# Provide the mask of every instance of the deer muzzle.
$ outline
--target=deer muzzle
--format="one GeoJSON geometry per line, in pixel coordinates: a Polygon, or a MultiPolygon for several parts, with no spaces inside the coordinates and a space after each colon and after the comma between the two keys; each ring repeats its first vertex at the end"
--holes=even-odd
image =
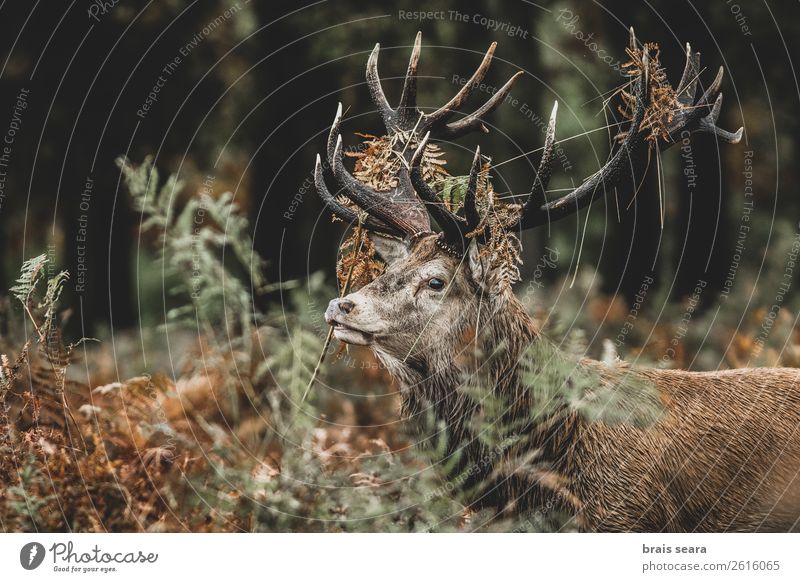
{"type": "Polygon", "coordinates": [[[335,337],[339,340],[346,343],[356,345],[369,345],[373,343],[374,339],[373,334],[359,329],[349,318],[355,307],[355,303],[347,298],[337,298],[330,301],[325,314],[325,319],[328,324],[333,327],[335,337]]]}

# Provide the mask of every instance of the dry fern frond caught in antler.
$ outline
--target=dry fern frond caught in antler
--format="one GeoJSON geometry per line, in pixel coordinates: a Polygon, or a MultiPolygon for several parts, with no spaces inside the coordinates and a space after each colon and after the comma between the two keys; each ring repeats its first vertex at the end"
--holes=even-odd
{"type": "Polygon", "coordinates": [[[376,136],[357,132],[358,136],[364,138],[363,150],[345,152],[345,155],[356,159],[353,175],[361,181],[373,188],[380,191],[387,191],[397,186],[397,178],[401,165],[400,158],[394,154],[393,144],[394,140],[387,136],[376,136]]]}
{"type": "Polygon", "coordinates": [[[364,232],[360,233],[355,229],[339,248],[339,258],[337,262],[337,275],[340,288],[346,288],[348,281],[348,275],[350,289],[356,290],[364,286],[383,273],[386,265],[377,258],[374,245],[364,232]]]}
{"type": "MultiPolygon", "coordinates": [[[[364,139],[364,147],[362,151],[346,152],[345,155],[356,159],[353,175],[367,185],[379,191],[387,191],[398,186],[398,175],[404,162],[401,153],[406,150],[414,151],[418,144],[417,136],[412,132],[399,132],[391,135],[378,137],[373,135],[361,133],[356,134],[364,139]]],[[[448,174],[445,169],[446,161],[443,157],[444,152],[435,144],[429,144],[426,148],[421,164],[423,174],[430,183],[446,178],[448,174]]]]}
{"type": "Polygon", "coordinates": [[[499,287],[508,287],[521,279],[518,265],[522,264],[521,255],[521,244],[518,237],[508,228],[517,221],[521,206],[517,204],[502,203],[496,196],[490,179],[491,161],[482,164],[478,179],[476,193],[476,207],[482,219],[477,228],[466,236],[470,238],[480,235],[484,235],[481,255],[488,260],[492,273],[496,280],[491,282],[499,287]]]}
{"type": "MultiPolygon", "coordinates": [[[[623,65],[627,75],[634,79],[640,77],[643,71],[647,84],[647,90],[649,94],[649,103],[640,127],[640,132],[649,132],[645,139],[652,143],[656,143],[658,139],[670,140],[669,129],[676,113],[682,106],[678,99],[677,92],[668,81],[666,73],[659,60],[660,51],[657,43],[646,43],[643,48],[633,47],[625,48],[630,60],[623,65]]],[[[623,89],[619,91],[624,104],[617,108],[621,115],[628,120],[632,120],[636,105],[636,95],[623,89]]],[[[616,137],[619,142],[623,141],[627,133],[623,132],[616,137]]]]}

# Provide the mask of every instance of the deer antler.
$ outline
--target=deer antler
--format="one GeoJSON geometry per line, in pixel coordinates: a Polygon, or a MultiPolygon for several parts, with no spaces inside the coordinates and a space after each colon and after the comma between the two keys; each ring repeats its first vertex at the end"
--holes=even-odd
{"type": "MultiPolygon", "coordinates": [[[[643,47],[643,66],[639,76],[634,82],[635,105],[630,126],[619,149],[603,167],[570,193],[554,201],[545,202],[545,190],[553,162],[552,148],[555,126],[555,115],[557,107],[553,109],[542,158],[534,187],[520,214],[520,220],[512,228],[527,229],[565,217],[584,207],[601,192],[614,187],[632,174],[637,154],[647,147],[647,136],[639,129],[650,101],[650,92],[646,85],[647,63],[649,56],[647,47],[643,47]]],[[[722,101],[721,84],[723,73],[722,67],[713,82],[698,100],[694,102],[699,70],[699,53],[693,53],[687,43],[686,65],[677,91],[679,107],[673,113],[672,122],[668,129],[669,139],[659,143],[658,147],[663,151],[678,142],[684,132],[710,132],[727,142],[736,143],[741,139],[743,128],[733,133],[718,128],[716,124],[722,101]]],[[[631,46],[635,46],[635,34],[631,27],[631,46]]]]}
{"type": "MultiPolygon", "coordinates": [[[[480,83],[488,70],[496,45],[492,43],[478,68],[469,80],[448,103],[429,114],[424,113],[416,106],[417,70],[421,48],[421,33],[417,33],[412,51],[399,104],[396,110],[390,107],[383,90],[377,68],[380,45],[376,44],[367,62],[366,78],[371,98],[380,112],[389,135],[399,133],[410,134],[405,141],[417,135],[434,133],[439,138],[454,138],[473,130],[488,131],[482,119],[502,102],[521,72],[516,74],[483,105],[474,112],[455,122],[447,123],[480,83]]],[[[406,164],[401,164],[396,187],[387,192],[380,192],[364,184],[347,171],[343,164],[340,129],[342,108],[340,103],[328,137],[326,152],[328,162],[339,185],[349,199],[369,215],[363,226],[369,230],[402,237],[412,236],[431,230],[428,214],[413,188],[406,164]]],[[[351,224],[357,221],[357,212],[337,201],[325,184],[322,162],[318,155],[315,171],[315,185],[323,201],[335,216],[351,224]]],[[[414,151],[405,147],[397,154],[406,159],[414,151]]],[[[417,160],[418,165],[424,152],[423,147],[417,160]]]]}
{"type": "MultiPolygon", "coordinates": [[[[475,112],[456,122],[447,122],[486,74],[496,45],[492,44],[469,82],[444,106],[429,114],[422,113],[416,106],[416,72],[419,59],[421,35],[418,33],[412,52],[399,105],[395,110],[390,107],[382,89],[377,70],[379,44],[373,51],[367,64],[367,80],[372,98],[379,110],[389,133],[414,132],[410,139],[424,134],[407,163],[401,166],[396,187],[388,192],[378,192],[356,179],[343,166],[340,132],[341,104],[332,126],[327,145],[328,160],[340,185],[350,200],[370,215],[364,226],[371,230],[406,237],[430,231],[429,212],[440,227],[445,242],[460,252],[483,222],[477,207],[477,193],[482,163],[478,147],[471,167],[463,207],[463,216],[449,211],[423,175],[422,161],[431,136],[455,137],[475,129],[487,130],[481,119],[501,102],[520,73],[516,74],[488,101],[475,112]]],[[[721,85],[723,69],[700,97],[695,100],[701,57],[687,44],[686,64],[674,98],[675,107],[659,136],[666,138],[656,142],[642,127],[653,97],[649,84],[650,50],[646,44],[641,50],[641,66],[631,83],[633,108],[629,126],[620,145],[605,165],[566,196],[547,202],[546,192],[555,157],[555,131],[558,102],[554,104],[548,125],[542,154],[532,189],[516,220],[504,225],[508,230],[524,230],[573,214],[591,202],[599,193],[615,186],[632,175],[638,157],[653,144],[663,151],[686,136],[685,132],[710,132],[725,141],[736,143],[741,139],[743,128],[732,134],[716,126],[722,103],[721,85]]],[[[319,156],[314,180],[322,198],[336,215],[351,223],[357,218],[354,211],[338,203],[325,186],[319,156]]],[[[631,49],[636,47],[635,35],[631,27],[631,49]]],[[[399,155],[406,157],[407,141],[399,155]]]]}
{"type": "Polygon", "coordinates": [[[461,108],[476,87],[481,83],[489,68],[497,43],[492,42],[481,63],[468,81],[447,104],[430,113],[424,113],[416,106],[417,70],[421,49],[421,32],[418,31],[409,62],[398,107],[394,109],[390,106],[383,90],[377,67],[380,48],[380,44],[376,44],[368,60],[366,77],[372,99],[382,116],[385,126],[390,133],[416,131],[416,135],[423,135],[429,131],[438,139],[453,139],[475,130],[489,132],[483,121],[484,116],[494,110],[505,98],[510,91],[514,83],[524,72],[519,71],[510,78],[490,99],[474,112],[457,121],[447,123],[450,118],[461,108]]]}

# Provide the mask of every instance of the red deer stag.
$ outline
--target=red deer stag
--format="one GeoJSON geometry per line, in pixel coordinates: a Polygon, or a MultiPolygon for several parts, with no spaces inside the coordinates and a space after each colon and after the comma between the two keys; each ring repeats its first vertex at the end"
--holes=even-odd
{"type": "Polygon", "coordinates": [[[495,260],[514,232],[544,225],[579,211],[604,191],[633,178],[633,169],[657,148],[664,150],[692,132],[710,132],[727,142],[738,143],[742,130],[732,134],[715,126],[722,102],[722,69],[698,98],[699,55],[687,45],[685,69],[667,114],[657,111],[653,89],[671,87],[665,80],[652,45],[638,46],[631,30],[631,54],[637,57],[625,95],[629,125],[606,164],[567,195],[547,202],[547,188],[556,151],[554,105],[532,190],[523,205],[503,205],[493,200],[484,159],[476,150],[460,208],[445,204],[430,178],[432,139],[449,140],[475,130],[487,130],[481,119],[503,101],[520,71],[474,113],[451,120],[486,73],[496,45],[491,45],[477,71],[446,105],[426,114],[415,105],[420,36],[416,38],[397,109],[388,104],[377,70],[379,44],[367,63],[367,85],[387,130],[387,143],[400,164],[390,188],[374,188],[350,173],[343,164],[340,105],[327,141],[327,160],[343,196],[336,198],[326,187],[322,162],[317,156],[315,182],[320,196],[335,216],[350,224],[360,223],[385,264],[385,271],[360,289],[330,303],[325,316],[339,341],[370,347],[400,384],[403,416],[417,421],[429,414],[446,427],[460,485],[472,493],[471,508],[491,507],[506,512],[534,512],[552,509],[568,513],[580,529],[588,531],[784,531],[798,529],[800,514],[800,369],[744,369],[710,372],[652,369],[580,359],[563,375],[548,373],[544,362],[567,358],[547,342],[511,290],[507,259],[495,260]],[[545,383],[557,383],[563,388],[589,380],[585,395],[601,389],[619,390],[621,408],[636,414],[637,392],[651,389],[660,412],[649,423],[589,417],[565,399],[543,402],[555,395],[545,383]],[[486,401],[468,394],[463,385],[478,376],[494,398],[507,403],[500,416],[517,428],[507,447],[490,448],[474,419],[487,411],[486,401]],[[623,389],[633,379],[640,387],[623,389]]]}

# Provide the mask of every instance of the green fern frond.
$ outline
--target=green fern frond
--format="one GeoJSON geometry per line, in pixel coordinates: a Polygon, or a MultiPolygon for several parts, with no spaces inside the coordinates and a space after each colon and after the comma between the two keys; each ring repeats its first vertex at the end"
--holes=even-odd
{"type": "Polygon", "coordinates": [[[135,207],[142,215],[141,230],[155,229],[160,235],[159,258],[165,262],[169,275],[180,283],[170,290],[173,295],[190,295],[192,303],[168,311],[168,319],[173,322],[187,321],[195,326],[198,318],[211,329],[236,327],[242,330],[247,328],[252,319],[260,317],[253,310],[251,293],[253,289],[260,291],[266,284],[262,273],[265,262],[253,249],[249,221],[236,202],[232,193],[226,192],[216,196],[201,192],[176,206],[176,196],[184,187],[184,182],[171,174],[159,188],[159,174],[154,165],[152,156],[148,156],[140,165],[134,166],[124,157],[117,158],[117,162],[135,207]]]}
{"type": "Polygon", "coordinates": [[[469,180],[469,176],[447,176],[438,183],[438,191],[443,201],[452,213],[459,210],[463,205],[464,200],[469,180]]]}
{"type": "Polygon", "coordinates": [[[55,316],[56,307],[59,300],[65,284],[69,279],[69,275],[67,271],[61,271],[53,277],[48,280],[47,287],[44,297],[39,303],[38,307],[45,310],[45,319],[48,324],[52,321],[55,316]]]}
{"type": "Polygon", "coordinates": [[[39,256],[26,260],[21,267],[20,274],[14,286],[10,288],[11,293],[21,302],[27,306],[31,296],[34,292],[40,277],[42,270],[48,261],[46,254],[41,254],[39,256]]]}

